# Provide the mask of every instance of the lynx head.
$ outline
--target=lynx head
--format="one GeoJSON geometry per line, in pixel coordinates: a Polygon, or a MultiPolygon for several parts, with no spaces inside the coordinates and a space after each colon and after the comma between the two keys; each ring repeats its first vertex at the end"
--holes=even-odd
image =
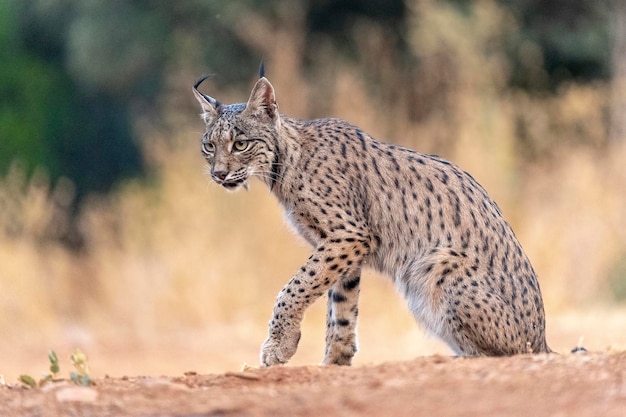
{"type": "Polygon", "coordinates": [[[247,103],[225,105],[199,91],[198,87],[207,77],[197,80],[193,88],[194,95],[201,105],[202,111],[201,115],[206,125],[202,138],[201,145],[202,152],[209,165],[211,178],[228,190],[235,191],[243,187],[247,189],[249,177],[255,175],[267,184],[271,189],[276,181],[278,173],[278,156],[277,143],[280,127],[280,117],[273,87],[269,81],[262,75],[253,88],[247,103]]]}

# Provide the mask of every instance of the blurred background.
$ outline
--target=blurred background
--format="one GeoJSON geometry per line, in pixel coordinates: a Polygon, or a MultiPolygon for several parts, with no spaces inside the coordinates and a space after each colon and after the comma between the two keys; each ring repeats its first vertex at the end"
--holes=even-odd
{"type": "MultiPolygon", "coordinates": [[[[358,125],[377,138],[448,158],[473,174],[499,203],[538,272],[547,313],[548,340],[553,349],[565,353],[581,341],[590,350],[626,349],[626,6],[620,0],[338,0],[190,0],[175,2],[152,0],[4,0],[0,2],[0,374],[13,383],[19,373],[37,374],[47,369],[46,350],[55,348],[66,371],[70,352],[78,346],[89,356],[93,375],[177,375],[190,370],[204,373],[238,369],[244,362],[255,366],[276,293],[308,257],[309,248],[286,228],[279,206],[261,183],[253,181],[251,191],[229,194],[210,182],[198,145],[203,126],[190,88],[201,74],[214,74],[202,90],[226,103],[246,101],[262,59],[283,113],[300,118],[338,116],[358,125]]],[[[358,364],[451,353],[443,344],[423,333],[387,279],[368,272],[363,279],[358,364]]],[[[294,364],[317,364],[323,356],[325,301],[319,300],[307,314],[294,364]]]]}

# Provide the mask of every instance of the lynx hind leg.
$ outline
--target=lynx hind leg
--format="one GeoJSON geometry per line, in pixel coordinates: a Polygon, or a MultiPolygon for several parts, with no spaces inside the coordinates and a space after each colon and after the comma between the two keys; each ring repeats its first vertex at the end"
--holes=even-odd
{"type": "Polygon", "coordinates": [[[353,357],[357,350],[357,343],[356,328],[358,313],[358,301],[360,290],[359,286],[360,282],[360,275],[349,277],[344,277],[333,286],[328,292],[326,342],[325,354],[323,364],[328,365],[350,365],[353,357]]]}
{"type": "Polygon", "coordinates": [[[543,308],[537,301],[530,298],[528,289],[512,280],[504,284],[484,274],[478,266],[478,259],[472,260],[464,254],[450,249],[433,251],[424,263],[421,263],[421,274],[413,277],[413,281],[422,283],[419,288],[424,294],[421,304],[412,306],[412,311],[427,327],[441,338],[459,355],[480,356],[498,356],[549,351],[545,342],[543,308]],[[428,322],[428,315],[423,312],[428,311],[439,319],[428,322]]]}
{"type": "Polygon", "coordinates": [[[510,307],[501,296],[489,291],[484,291],[480,288],[470,289],[468,293],[462,296],[457,296],[453,293],[457,291],[455,286],[450,292],[451,296],[448,300],[445,317],[448,336],[458,348],[459,354],[471,356],[504,356],[527,352],[526,340],[521,333],[521,326],[514,326],[510,307]]]}

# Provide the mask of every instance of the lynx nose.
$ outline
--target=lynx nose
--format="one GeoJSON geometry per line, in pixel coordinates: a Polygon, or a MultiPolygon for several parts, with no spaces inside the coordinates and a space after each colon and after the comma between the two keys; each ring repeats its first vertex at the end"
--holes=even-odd
{"type": "Polygon", "coordinates": [[[212,174],[213,177],[222,181],[225,180],[228,174],[228,171],[213,171],[212,174]]]}

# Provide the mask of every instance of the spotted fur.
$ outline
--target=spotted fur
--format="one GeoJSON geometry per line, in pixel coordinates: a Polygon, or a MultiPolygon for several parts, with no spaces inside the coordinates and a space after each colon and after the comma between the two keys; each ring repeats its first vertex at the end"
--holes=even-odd
{"type": "Polygon", "coordinates": [[[390,276],[417,320],[429,331],[441,338],[459,355],[509,355],[532,352],[550,352],[546,343],[544,310],[537,277],[521,246],[497,205],[471,175],[445,160],[391,144],[379,142],[358,128],[340,119],[299,120],[279,114],[274,89],[266,78],[262,76],[255,85],[247,103],[224,105],[198,91],[199,80],[193,90],[201,106],[206,129],[202,137],[202,152],[208,163],[213,180],[231,191],[247,186],[250,177],[257,176],[277,198],[294,227],[313,247],[313,253],[278,294],[269,325],[269,335],[261,349],[261,364],[268,366],[287,362],[295,352],[300,338],[300,325],[305,309],[324,293],[328,294],[325,364],[349,365],[357,350],[356,329],[361,269],[368,267],[390,276]]]}

